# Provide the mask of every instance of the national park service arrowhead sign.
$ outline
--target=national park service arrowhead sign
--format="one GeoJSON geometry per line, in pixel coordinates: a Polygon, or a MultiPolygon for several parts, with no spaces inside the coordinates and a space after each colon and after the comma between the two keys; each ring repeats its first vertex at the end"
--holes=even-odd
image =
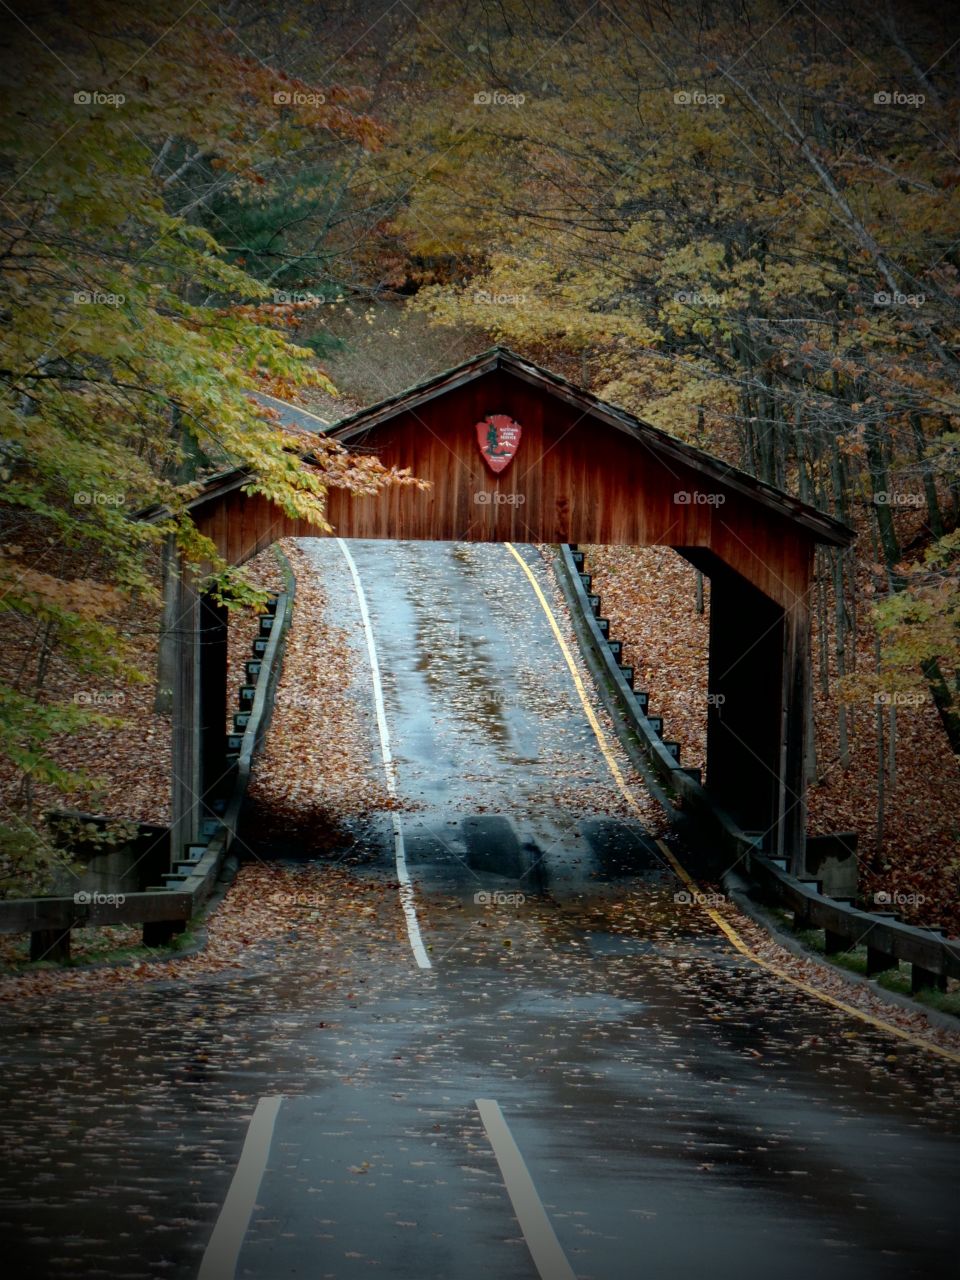
{"type": "Polygon", "coordinates": [[[505,414],[490,414],[476,424],[476,429],[480,450],[486,462],[494,473],[500,473],[507,467],[517,452],[522,432],[521,426],[505,414]]]}

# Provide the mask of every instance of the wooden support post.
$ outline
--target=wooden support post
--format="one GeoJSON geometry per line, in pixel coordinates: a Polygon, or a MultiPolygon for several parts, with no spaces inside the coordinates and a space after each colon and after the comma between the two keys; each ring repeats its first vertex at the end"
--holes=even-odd
{"type": "Polygon", "coordinates": [[[177,658],[177,623],[179,600],[178,574],[179,566],[175,540],[171,534],[164,542],[162,554],[162,574],[163,606],[161,618],[157,660],[157,687],[155,696],[154,709],[158,714],[171,715],[173,708],[175,677],[177,658]]]}
{"type": "Polygon", "coordinates": [[[809,610],[805,602],[798,601],[793,608],[784,613],[783,634],[783,671],[781,744],[777,806],[777,840],[774,846],[779,856],[785,858],[792,874],[801,878],[805,873],[807,807],[805,770],[806,740],[808,731],[807,705],[811,675],[809,647],[810,625],[809,610]]]}
{"type": "Polygon", "coordinates": [[[707,723],[707,788],[745,829],[772,835],[778,820],[783,682],[783,609],[738,575],[716,562],[711,575],[710,640],[707,723]]]}
{"type": "Polygon", "coordinates": [[[202,769],[200,687],[200,599],[194,583],[181,559],[178,576],[176,627],[177,649],[174,689],[172,748],[172,796],[171,859],[177,861],[187,843],[197,840],[201,815],[202,769]]]}
{"type": "Polygon", "coordinates": [[[45,960],[63,962],[70,959],[70,928],[65,929],[40,929],[30,933],[30,960],[34,962],[45,960]]]}
{"type": "Polygon", "coordinates": [[[200,640],[200,682],[201,784],[204,803],[209,806],[223,788],[226,765],[227,699],[227,609],[217,604],[209,593],[203,593],[200,604],[201,635],[200,640]]]}

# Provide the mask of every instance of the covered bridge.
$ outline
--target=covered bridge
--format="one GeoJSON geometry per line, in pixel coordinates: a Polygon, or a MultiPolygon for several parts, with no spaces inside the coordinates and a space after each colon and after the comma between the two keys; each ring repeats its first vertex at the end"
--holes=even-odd
{"type": "MultiPolygon", "coordinates": [[[[430,489],[393,487],[372,498],[330,490],[327,514],[337,534],[346,538],[560,542],[670,546],[708,576],[711,584],[707,787],[744,828],[769,834],[769,846],[800,864],[805,834],[803,763],[809,679],[809,601],[816,544],[850,545],[851,530],[804,503],[675,438],[504,348],[497,347],[332,425],[328,433],[353,451],[372,451],[386,466],[411,469],[430,489]]],[[[210,642],[225,626],[223,618],[186,578],[181,579],[178,677],[174,700],[174,849],[196,836],[205,794],[221,769],[225,698],[225,645],[210,642]]],[[[263,496],[246,494],[250,473],[238,470],[213,477],[190,506],[194,520],[230,563],[240,564],[284,536],[317,536],[316,528],[288,518],[263,496]]]]}

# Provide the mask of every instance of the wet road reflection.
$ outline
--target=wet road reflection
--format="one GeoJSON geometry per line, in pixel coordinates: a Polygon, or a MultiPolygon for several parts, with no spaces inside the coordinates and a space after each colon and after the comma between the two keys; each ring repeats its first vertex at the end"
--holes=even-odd
{"type": "MultiPolygon", "coordinates": [[[[390,814],[368,814],[351,832],[363,850],[350,872],[330,859],[250,868],[250,892],[266,897],[278,886],[305,898],[281,935],[252,941],[236,970],[14,1006],[5,1013],[3,1236],[14,1241],[19,1275],[193,1277],[230,1184],[257,1098],[284,1095],[237,1276],[266,1280],[288,1277],[535,1277],[476,1099],[497,1099],[573,1270],[583,1280],[794,1277],[887,1277],[952,1275],[958,1246],[954,1191],[959,1153],[957,1068],[818,1003],[737,955],[695,904],[676,901],[677,884],[646,827],[624,814],[543,617],[531,607],[529,584],[501,547],[351,544],[369,598],[382,669],[407,853],[432,969],[416,969],[397,908],[390,814]]],[[[313,549],[332,607],[363,651],[349,575],[318,542],[313,549]]],[[[548,588],[534,552],[524,553],[548,588]]]]}

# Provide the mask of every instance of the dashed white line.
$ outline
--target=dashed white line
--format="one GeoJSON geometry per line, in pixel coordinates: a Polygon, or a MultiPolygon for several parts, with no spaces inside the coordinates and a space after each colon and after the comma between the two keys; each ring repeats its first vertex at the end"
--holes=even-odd
{"type": "MultiPolygon", "coordinates": [[[[365,594],[355,562],[343,539],[335,538],[349,568],[358,599],[371,669],[377,722],[388,791],[392,798],[396,798],[396,784],[394,774],[394,765],[386,716],[379,662],[365,594]]],[[[423,943],[416,911],[414,890],[407,866],[402,823],[398,812],[394,809],[391,813],[394,834],[395,856],[400,901],[405,919],[410,944],[418,966],[424,969],[433,968],[423,943]]]]}
{"type": "Polygon", "coordinates": [[[198,1280],[234,1280],[240,1253],[268,1159],[276,1120],[282,1100],[279,1096],[260,1098],[249,1126],[239,1162],[199,1270],[198,1280]]]}
{"type": "Polygon", "coordinates": [[[533,1261],[542,1280],[577,1280],[575,1275],[560,1245],[524,1160],[496,1101],[488,1099],[476,1099],[476,1104],[502,1174],[509,1197],[533,1261]]]}

